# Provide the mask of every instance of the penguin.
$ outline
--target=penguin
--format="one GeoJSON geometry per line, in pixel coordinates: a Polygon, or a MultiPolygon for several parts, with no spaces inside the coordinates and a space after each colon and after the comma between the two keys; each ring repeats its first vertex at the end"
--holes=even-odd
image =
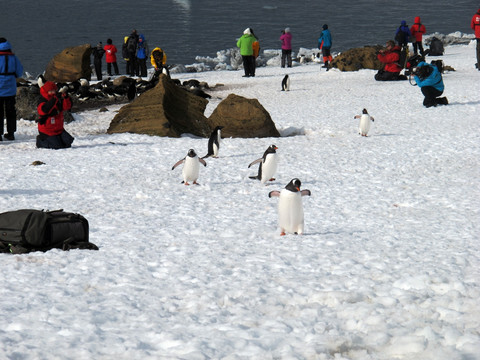
{"type": "Polygon", "coordinates": [[[282,81],[282,91],[289,91],[290,85],[290,80],[288,74],[286,75],[285,76],[282,81]]]}
{"type": "Polygon", "coordinates": [[[187,156],[183,159],[179,160],[178,162],[173,165],[172,170],[174,170],[180,164],[184,163],[182,173],[184,181],[181,182],[186,185],[190,185],[189,182],[193,182],[193,184],[198,185],[197,181],[199,173],[199,162],[205,166],[207,165],[205,161],[198,157],[194,149],[189,149],[187,156]]]}
{"type": "Polygon", "coordinates": [[[217,159],[220,146],[221,136],[221,129],[225,128],[222,126],[217,126],[213,131],[210,136],[208,143],[208,150],[207,154],[203,157],[201,158],[203,159],[207,158],[211,156],[217,159]]]}
{"type": "Polygon", "coordinates": [[[277,168],[277,156],[276,151],[278,148],[275,144],[271,144],[264,153],[262,158],[257,159],[248,165],[248,168],[257,163],[260,163],[257,176],[250,176],[249,179],[256,179],[260,180],[262,184],[268,181],[273,181],[276,179],[272,177],[275,175],[277,168]]]}
{"type": "Polygon", "coordinates": [[[370,127],[370,121],[374,123],[374,118],[369,115],[366,109],[363,109],[362,113],[361,115],[357,115],[353,118],[356,119],[360,119],[359,128],[359,134],[366,137],[369,131],[370,127]]]}
{"type": "Polygon", "coordinates": [[[271,191],[268,196],[270,197],[279,197],[278,208],[278,216],[279,226],[281,230],[281,236],[285,235],[286,233],[303,234],[304,230],[304,216],[302,200],[302,196],[310,196],[311,194],[310,190],[300,190],[301,182],[298,178],[294,178],[280,191],[271,191]]]}

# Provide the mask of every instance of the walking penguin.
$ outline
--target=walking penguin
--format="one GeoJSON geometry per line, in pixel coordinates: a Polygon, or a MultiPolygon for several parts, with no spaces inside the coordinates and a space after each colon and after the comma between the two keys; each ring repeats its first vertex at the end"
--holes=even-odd
{"type": "Polygon", "coordinates": [[[194,182],[192,183],[198,185],[197,181],[199,174],[200,163],[206,166],[206,162],[202,159],[198,157],[194,149],[189,149],[187,156],[183,159],[179,160],[178,162],[173,165],[172,170],[174,170],[180,164],[184,163],[182,174],[184,179],[182,183],[186,185],[190,185],[189,182],[194,182]]]}
{"type": "Polygon", "coordinates": [[[361,115],[357,115],[353,118],[358,119],[360,119],[359,126],[359,134],[366,137],[368,133],[370,128],[371,122],[374,122],[374,118],[370,116],[365,108],[364,108],[361,115]]]}
{"type": "Polygon", "coordinates": [[[311,194],[310,190],[300,190],[301,182],[298,178],[294,178],[280,191],[271,191],[269,194],[269,198],[274,197],[279,197],[278,208],[278,220],[281,231],[281,235],[285,235],[286,233],[303,234],[304,230],[304,214],[303,210],[302,197],[307,195],[310,196],[311,194]]]}
{"type": "Polygon", "coordinates": [[[267,181],[273,181],[276,179],[272,177],[275,175],[277,168],[277,155],[276,151],[278,148],[275,144],[271,144],[264,153],[262,158],[257,159],[248,165],[248,168],[257,163],[260,163],[257,176],[250,176],[249,179],[256,179],[260,180],[263,185],[267,181]]]}
{"type": "Polygon", "coordinates": [[[221,136],[221,130],[225,127],[221,126],[217,126],[213,131],[210,136],[208,143],[208,149],[207,154],[203,157],[201,158],[203,159],[207,158],[211,156],[216,158],[218,155],[219,150],[220,146],[221,136]]]}

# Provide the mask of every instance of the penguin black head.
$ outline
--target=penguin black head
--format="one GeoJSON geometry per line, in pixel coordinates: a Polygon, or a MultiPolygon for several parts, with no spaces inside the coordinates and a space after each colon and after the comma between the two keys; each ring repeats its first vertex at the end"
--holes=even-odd
{"type": "Polygon", "coordinates": [[[268,153],[275,153],[278,148],[276,145],[272,144],[272,146],[271,144],[267,150],[268,153]]]}
{"type": "Polygon", "coordinates": [[[364,108],[362,112],[364,114],[368,114],[367,110],[364,108]]]}
{"type": "Polygon", "coordinates": [[[296,192],[300,191],[301,183],[301,182],[298,178],[294,178],[286,185],[285,189],[290,190],[288,191],[296,192]]]}
{"type": "Polygon", "coordinates": [[[192,157],[192,158],[197,156],[196,151],[195,153],[194,149],[189,149],[188,154],[186,154],[190,157],[192,157]]]}
{"type": "Polygon", "coordinates": [[[217,127],[213,130],[216,131],[220,130],[224,128],[224,126],[215,126],[217,127]]]}

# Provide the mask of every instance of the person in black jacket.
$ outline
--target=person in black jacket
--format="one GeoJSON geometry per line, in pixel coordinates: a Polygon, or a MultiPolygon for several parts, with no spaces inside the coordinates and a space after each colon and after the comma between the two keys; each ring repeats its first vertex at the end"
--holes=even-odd
{"type": "Polygon", "coordinates": [[[103,48],[102,42],[99,42],[97,46],[93,48],[92,52],[94,60],[94,64],[97,80],[101,81],[102,79],[102,60],[104,53],[105,55],[105,51],[103,48]]]}

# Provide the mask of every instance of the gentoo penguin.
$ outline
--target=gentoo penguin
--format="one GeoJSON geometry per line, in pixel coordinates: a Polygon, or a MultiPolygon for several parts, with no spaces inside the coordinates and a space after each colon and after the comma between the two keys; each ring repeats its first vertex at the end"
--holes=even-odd
{"type": "Polygon", "coordinates": [[[208,151],[207,153],[202,159],[208,158],[210,156],[217,158],[220,146],[221,136],[221,129],[225,128],[222,126],[217,126],[212,132],[208,142],[208,151]]]}
{"type": "Polygon", "coordinates": [[[363,110],[361,115],[357,115],[353,118],[358,119],[360,119],[359,126],[359,134],[366,137],[369,131],[370,127],[370,122],[374,122],[374,118],[369,115],[366,109],[363,109],[363,110]]]}
{"type": "Polygon", "coordinates": [[[267,149],[264,153],[262,158],[257,159],[248,165],[248,168],[257,163],[260,163],[257,176],[250,176],[251,179],[256,179],[260,180],[262,184],[268,181],[272,181],[276,180],[272,177],[275,175],[277,168],[277,155],[276,150],[279,148],[272,144],[267,149]]]}
{"type": "Polygon", "coordinates": [[[290,85],[290,80],[288,74],[286,75],[285,76],[282,81],[282,91],[289,91],[290,85]]]}
{"type": "Polygon", "coordinates": [[[304,215],[302,201],[302,196],[311,195],[310,190],[300,190],[301,182],[298,178],[294,178],[280,191],[272,191],[269,193],[269,197],[279,197],[278,207],[279,225],[281,231],[281,235],[285,235],[286,233],[303,234],[304,230],[304,215]]]}
{"type": "Polygon", "coordinates": [[[205,166],[206,166],[206,162],[202,159],[198,157],[194,149],[189,149],[186,157],[173,165],[172,170],[173,170],[180,164],[184,163],[183,170],[182,172],[184,181],[182,182],[186,185],[190,185],[189,182],[193,182],[193,184],[199,184],[195,181],[197,181],[199,173],[199,162],[205,166]]]}

